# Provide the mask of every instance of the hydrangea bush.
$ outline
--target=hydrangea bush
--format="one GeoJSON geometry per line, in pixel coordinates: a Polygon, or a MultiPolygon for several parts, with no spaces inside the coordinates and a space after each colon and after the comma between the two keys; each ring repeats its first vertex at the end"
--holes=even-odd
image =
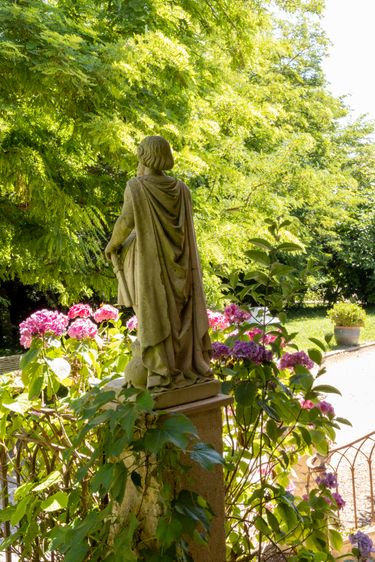
{"type": "Polygon", "coordinates": [[[255,249],[249,250],[250,265],[248,270],[234,272],[225,287],[227,294],[238,301],[227,306],[223,313],[210,310],[209,317],[212,337],[214,341],[213,366],[215,374],[221,379],[223,392],[233,395],[233,403],[226,408],[224,435],[225,478],[226,492],[227,560],[233,562],[245,560],[266,560],[268,556],[275,554],[294,561],[325,561],[334,560],[332,553],[341,549],[342,537],[338,527],[338,515],[345,503],[339,492],[334,475],[321,475],[317,482],[310,478],[309,487],[298,479],[297,465],[301,458],[317,452],[323,456],[327,455],[336,430],[348,420],[337,418],[327,395],[340,391],[319,381],[325,371],[322,360],[327,343],[312,338],[310,350],[299,350],[293,341],[296,334],[289,334],[285,327],[285,309],[298,294],[299,284],[310,271],[296,271],[281,261],[286,252],[302,250],[298,245],[282,240],[283,228],[289,224],[280,220],[269,222],[269,239],[252,239],[255,249]],[[238,305],[245,300],[258,306],[255,312],[250,306],[238,305]]]}

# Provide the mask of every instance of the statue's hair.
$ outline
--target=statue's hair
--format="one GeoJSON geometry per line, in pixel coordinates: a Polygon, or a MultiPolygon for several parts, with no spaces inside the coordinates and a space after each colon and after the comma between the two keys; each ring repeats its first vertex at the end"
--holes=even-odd
{"type": "Polygon", "coordinates": [[[160,136],[146,136],[137,148],[137,154],[139,161],[147,167],[150,168],[161,171],[173,169],[174,161],[170,145],[167,140],[160,136]]]}

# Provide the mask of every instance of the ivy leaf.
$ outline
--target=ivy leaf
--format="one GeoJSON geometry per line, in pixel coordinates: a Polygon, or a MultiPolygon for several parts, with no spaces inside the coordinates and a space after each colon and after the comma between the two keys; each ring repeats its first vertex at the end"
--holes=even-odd
{"type": "Polygon", "coordinates": [[[160,542],[163,547],[167,548],[179,539],[183,531],[183,525],[179,520],[175,518],[170,518],[164,517],[159,519],[156,531],[156,536],[160,542]]]}
{"type": "Polygon", "coordinates": [[[213,447],[207,444],[203,443],[197,443],[189,453],[190,458],[201,466],[207,470],[211,470],[215,465],[219,464],[223,464],[224,461],[222,455],[216,451],[213,447]]]}

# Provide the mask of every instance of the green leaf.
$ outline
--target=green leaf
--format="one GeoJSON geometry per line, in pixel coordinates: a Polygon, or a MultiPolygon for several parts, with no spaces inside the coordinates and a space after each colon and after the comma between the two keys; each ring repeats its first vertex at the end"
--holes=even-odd
{"type": "Polygon", "coordinates": [[[146,391],[143,391],[137,396],[136,401],[137,405],[143,410],[149,412],[153,410],[155,403],[155,402],[150,393],[146,391]]]}
{"type": "Polygon", "coordinates": [[[338,552],[340,552],[342,548],[343,544],[343,539],[341,535],[337,530],[333,529],[328,530],[330,542],[333,548],[338,552]]]}
{"type": "Polygon", "coordinates": [[[63,358],[59,357],[51,360],[46,359],[47,364],[56,376],[60,383],[63,384],[70,377],[71,369],[69,362],[63,358]]]}
{"type": "Polygon", "coordinates": [[[268,404],[263,400],[259,400],[257,401],[260,407],[273,419],[277,421],[280,421],[280,418],[278,413],[273,407],[268,404]]]}
{"type": "Polygon", "coordinates": [[[32,402],[28,399],[28,395],[23,393],[19,395],[16,399],[13,400],[9,398],[3,398],[2,402],[2,406],[3,406],[11,411],[24,415],[32,406],[32,402]]]}
{"type": "Polygon", "coordinates": [[[49,497],[41,503],[41,509],[46,512],[53,512],[61,509],[65,509],[68,503],[69,496],[66,492],[60,491],[49,497]]]}
{"type": "Polygon", "coordinates": [[[114,464],[110,463],[105,463],[107,464],[102,465],[91,480],[91,488],[94,493],[99,491],[100,489],[104,490],[104,494],[108,492],[111,486],[113,479],[114,468],[114,464]]]}
{"type": "Polygon", "coordinates": [[[271,510],[266,509],[266,515],[269,526],[271,527],[274,532],[279,533],[280,531],[280,526],[278,521],[274,514],[270,511],[271,510]]]}
{"type": "Polygon", "coordinates": [[[341,396],[341,392],[336,388],[330,385],[317,385],[319,386],[315,386],[312,390],[316,392],[323,393],[330,393],[337,394],[341,396]]]}
{"type": "Polygon", "coordinates": [[[315,362],[316,364],[320,365],[322,361],[322,353],[317,349],[309,349],[308,352],[308,354],[311,360],[315,362]]]}
{"type": "Polygon", "coordinates": [[[40,396],[42,389],[44,386],[45,379],[44,377],[44,373],[39,370],[38,371],[37,375],[32,378],[30,382],[29,390],[28,395],[29,399],[31,400],[40,396]]]}
{"type": "Polygon", "coordinates": [[[37,485],[33,488],[33,491],[36,492],[45,490],[55,484],[61,481],[62,481],[62,476],[61,472],[57,471],[53,471],[44,479],[37,485]]]}
{"type": "Polygon", "coordinates": [[[303,247],[297,244],[289,242],[285,242],[278,245],[276,249],[278,251],[289,252],[293,252],[295,251],[300,252],[305,251],[303,247]]]}
{"type": "Polygon", "coordinates": [[[250,381],[246,381],[239,383],[235,390],[235,397],[238,403],[244,406],[251,406],[254,401],[256,395],[257,389],[256,384],[250,381]]]}
{"type": "Polygon", "coordinates": [[[183,531],[183,527],[180,521],[175,518],[164,517],[159,519],[156,531],[156,536],[160,542],[163,547],[167,548],[179,539],[183,531]]]}
{"type": "Polygon", "coordinates": [[[337,422],[345,425],[352,426],[352,423],[348,420],[346,418],[338,417],[334,420],[337,422]]]}
{"type": "Polygon", "coordinates": [[[255,526],[257,530],[261,532],[267,536],[270,534],[270,529],[267,523],[264,519],[264,518],[258,515],[255,519],[254,522],[254,526],[255,526]]]}
{"type": "Polygon", "coordinates": [[[310,337],[309,340],[310,341],[313,343],[314,343],[324,352],[326,351],[326,347],[324,343],[320,340],[316,338],[310,337]]]}
{"type": "Polygon", "coordinates": [[[34,348],[36,347],[29,349],[26,353],[22,355],[20,362],[20,369],[24,369],[29,366],[30,363],[34,361],[37,357],[40,351],[40,348],[34,348]]]}
{"type": "Polygon", "coordinates": [[[222,455],[216,451],[213,447],[207,444],[203,443],[196,443],[192,449],[189,453],[190,458],[201,466],[207,470],[211,470],[215,465],[219,464],[223,464],[224,461],[222,455]]]}
{"type": "Polygon", "coordinates": [[[272,250],[272,245],[268,240],[261,238],[250,238],[249,241],[252,244],[266,250],[272,250]]]}
{"type": "Polygon", "coordinates": [[[246,255],[253,261],[262,265],[269,266],[270,264],[270,259],[267,253],[257,250],[248,250],[247,252],[246,250],[246,255]]]}

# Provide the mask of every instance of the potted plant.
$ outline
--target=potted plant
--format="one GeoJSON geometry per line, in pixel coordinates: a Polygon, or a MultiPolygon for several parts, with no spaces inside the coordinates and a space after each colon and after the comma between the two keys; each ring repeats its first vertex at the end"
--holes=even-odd
{"type": "Polygon", "coordinates": [[[328,311],[328,315],[334,324],[334,333],[336,341],[338,345],[358,345],[360,333],[360,328],[365,324],[366,315],[365,310],[357,304],[348,302],[338,302],[328,311]]]}

